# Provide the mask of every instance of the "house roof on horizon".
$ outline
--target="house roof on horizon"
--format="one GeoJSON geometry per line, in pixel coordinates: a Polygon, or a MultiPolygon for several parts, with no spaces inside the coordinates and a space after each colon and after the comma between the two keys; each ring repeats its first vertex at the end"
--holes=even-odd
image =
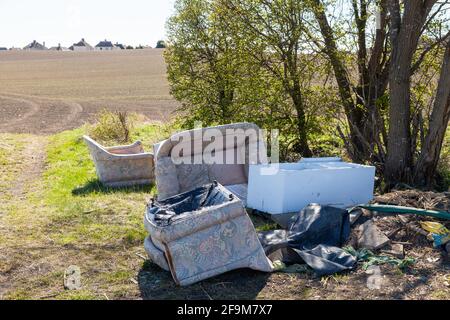
{"type": "Polygon", "coordinates": [[[46,50],[48,49],[43,45],[39,43],[35,40],[23,48],[24,50],[29,49],[46,50]]]}
{"type": "Polygon", "coordinates": [[[111,41],[110,41],[104,40],[106,41],[101,41],[95,46],[98,47],[114,47],[114,46],[111,41]]]}
{"type": "Polygon", "coordinates": [[[73,46],[80,47],[84,47],[92,49],[93,48],[90,44],[86,42],[84,38],[82,38],[78,43],[74,43],[73,46]]]}

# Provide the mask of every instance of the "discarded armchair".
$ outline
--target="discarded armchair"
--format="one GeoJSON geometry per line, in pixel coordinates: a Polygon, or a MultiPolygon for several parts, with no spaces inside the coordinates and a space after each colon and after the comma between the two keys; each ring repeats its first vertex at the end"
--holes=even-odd
{"type": "Polygon", "coordinates": [[[257,236],[255,229],[240,200],[218,183],[212,183],[162,201],[153,202],[148,205],[144,220],[145,226],[150,235],[145,239],[145,248],[152,261],[164,269],[171,272],[175,282],[180,285],[188,285],[238,268],[249,268],[265,272],[271,272],[273,267],[270,261],[266,256],[257,236]]]}
{"type": "Polygon", "coordinates": [[[102,184],[108,187],[123,187],[127,186],[148,184],[154,182],[154,155],[150,153],[145,153],[141,142],[137,142],[131,145],[111,147],[107,148],[102,146],[88,136],[83,137],[88,146],[95,165],[97,174],[99,179],[102,184]]]}
{"type": "Polygon", "coordinates": [[[216,181],[227,188],[240,198],[245,204],[247,193],[249,164],[267,164],[267,152],[264,142],[262,132],[255,124],[247,123],[234,123],[236,124],[225,125],[209,128],[196,129],[177,133],[169,139],[158,144],[155,149],[155,174],[159,200],[162,200],[172,196],[192,190],[200,186],[216,181]],[[202,156],[211,141],[205,141],[204,136],[217,135],[222,141],[214,153],[215,161],[206,163],[202,156]],[[231,156],[235,161],[229,161],[231,156]],[[197,161],[200,155],[200,162],[197,161]]]}

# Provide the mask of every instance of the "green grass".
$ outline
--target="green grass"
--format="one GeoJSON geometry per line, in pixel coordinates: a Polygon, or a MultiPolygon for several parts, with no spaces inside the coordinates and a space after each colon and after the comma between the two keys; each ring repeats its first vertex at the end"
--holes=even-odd
{"type": "MultiPolygon", "coordinates": [[[[16,198],[10,188],[16,184],[15,179],[20,175],[21,169],[20,169],[24,162],[27,161],[22,154],[23,151],[30,136],[28,135],[0,134],[0,218],[6,218],[7,214],[16,210],[17,208],[13,200],[16,198]]],[[[0,250],[3,243],[6,243],[7,238],[4,232],[0,232],[0,250]]]]}
{"type": "MultiPolygon", "coordinates": [[[[82,137],[86,131],[86,127],[74,130],[63,132],[50,138],[47,154],[47,169],[44,175],[44,183],[45,187],[44,202],[55,209],[51,219],[52,239],[61,244],[65,245],[78,242],[89,243],[121,242],[125,245],[134,245],[143,241],[146,233],[143,228],[142,217],[147,200],[155,190],[154,186],[149,186],[115,189],[103,187],[97,180],[94,165],[82,137]]],[[[157,125],[150,125],[138,127],[135,137],[145,141],[145,146],[148,150],[151,143],[157,142],[160,132],[157,125]]]]}
{"type": "Polygon", "coordinates": [[[10,293],[5,296],[5,299],[10,300],[28,300],[32,299],[32,296],[29,290],[23,289],[17,289],[17,290],[10,293]]]}
{"type": "Polygon", "coordinates": [[[87,290],[80,290],[76,291],[68,291],[63,293],[63,294],[55,296],[53,299],[58,300],[100,300],[105,299],[104,297],[100,297],[87,290]]]}
{"type": "MultiPolygon", "coordinates": [[[[18,274],[12,288],[4,298],[9,299],[99,299],[127,297],[139,295],[138,287],[128,279],[135,277],[142,266],[142,259],[135,255],[136,251],[143,254],[143,243],[146,233],[143,224],[143,215],[147,201],[156,190],[154,186],[112,189],[103,187],[97,179],[94,164],[82,137],[87,131],[87,126],[47,137],[46,158],[43,173],[27,183],[31,184],[35,188],[27,188],[24,197],[20,199],[8,196],[6,192],[0,193],[0,212],[4,212],[4,222],[0,222],[7,225],[7,233],[0,233],[0,248],[8,259],[0,262],[0,271],[15,270],[18,274]],[[74,292],[63,290],[63,271],[71,264],[78,265],[82,270],[82,290],[74,292]],[[41,266],[35,270],[27,271],[29,265],[41,266]],[[23,252],[29,252],[24,259],[23,252]]],[[[21,154],[28,140],[37,137],[16,135],[3,135],[0,155],[1,168],[0,181],[5,182],[5,191],[21,173],[23,160],[21,154]]],[[[138,126],[132,136],[134,140],[143,140],[146,151],[151,151],[152,144],[168,136],[170,130],[159,124],[148,124],[138,126]]]]}

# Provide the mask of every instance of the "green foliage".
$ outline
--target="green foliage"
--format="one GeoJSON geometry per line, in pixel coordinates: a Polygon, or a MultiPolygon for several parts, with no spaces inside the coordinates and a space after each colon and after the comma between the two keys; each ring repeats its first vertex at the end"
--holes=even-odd
{"type": "MultiPolygon", "coordinates": [[[[377,2],[357,2],[330,0],[308,1],[279,0],[275,1],[251,0],[176,0],[175,12],[168,22],[168,48],[165,53],[172,96],[181,102],[179,124],[182,128],[192,128],[197,120],[205,126],[244,121],[254,122],[263,129],[279,129],[281,160],[296,160],[302,156],[346,156],[356,161],[375,164],[381,174],[387,157],[390,107],[388,83],[392,48],[388,34],[380,39],[380,56],[376,56],[374,32],[377,2]],[[331,38],[336,43],[334,48],[326,38],[318,11],[324,13],[326,22],[330,26],[331,38]],[[336,68],[336,61],[343,67],[336,68]]],[[[412,63],[420,62],[411,80],[411,119],[404,119],[410,123],[412,153],[415,161],[419,154],[428,130],[429,120],[436,91],[437,76],[442,63],[442,46],[435,45],[439,34],[448,27],[442,13],[437,13],[424,31],[412,63]]],[[[445,170],[440,169],[442,180],[446,179],[445,170]]]]}
{"type": "Polygon", "coordinates": [[[89,134],[93,139],[105,144],[113,143],[126,143],[130,142],[130,138],[137,118],[137,114],[130,114],[125,111],[110,111],[104,108],[97,116],[97,121],[92,128],[89,129],[89,134]]]}
{"type": "Polygon", "coordinates": [[[196,0],[179,0],[175,4],[176,13],[168,22],[169,47],[164,54],[168,65],[168,77],[171,84],[171,92],[177,100],[182,101],[182,108],[189,116],[188,123],[195,121],[202,121],[207,125],[219,122],[229,122],[234,115],[233,101],[237,84],[240,78],[236,58],[236,44],[231,37],[214,1],[196,0]]]}
{"type": "Polygon", "coordinates": [[[131,136],[131,141],[136,141],[138,140],[142,142],[144,146],[150,147],[155,143],[168,139],[171,135],[180,130],[179,124],[175,121],[171,121],[166,123],[147,123],[145,122],[137,123],[132,131],[131,136]]]}
{"type": "Polygon", "coordinates": [[[161,49],[166,48],[166,44],[164,40],[159,40],[157,43],[156,47],[157,49],[161,49]]]}
{"type": "Polygon", "coordinates": [[[346,252],[354,256],[357,260],[359,262],[363,263],[362,269],[367,270],[370,266],[377,265],[389,264],[397,267],[402,271],[415,264],[416,260],[413,258],[407,257],[403,259],[399,259],[397,258],[384,255],[376,255],[371,250],[365,249],[356,250],[350,246],[343,248],[346,252]]]}
{"type": "MultiPolygon", "coordinates": [[[[323,129],[321,123],[333,126],[335,95],[323,95],[334,91],[328,84],[324,84],[322,75],[329,65],[317,54],[301,55],[305,38],[302,22],[305,18],[302,14],[303,4],[286,0],[270,3],[263,1],[178,0],[175,6],[175,13],[170,19],[167,26],[170,46],[165,53],[172,95],[182,104],[179,122],[182,127],[193,128],[195,121],[201,121],[204,126],[244,121],[252,122],[265,129],[279,129],[281,137],[281,159],[298,158],[301,144],[306,142],[323,129]],[[286,54],[289,54],[290,65],[285,64],[286,54]],[[294,17],[286,15],[286,11],[299,15],[294,17]],[[271,24],[265,24],[264,19],[269,19],[271,24]]],[[[317,150],[312,150],[314,154],[321,154],[324,150],[321,145],[317,150]]]]}

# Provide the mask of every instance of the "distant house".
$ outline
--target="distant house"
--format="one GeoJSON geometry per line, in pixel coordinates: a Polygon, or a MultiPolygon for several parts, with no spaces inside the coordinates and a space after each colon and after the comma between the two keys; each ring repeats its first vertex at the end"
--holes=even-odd
{"type": "Polygon", "coordinates": [[[6,51],[9,50],[5,47],[0,47],[0,51],[6,51]]]}
{"type": "Polygon", "coordinates": [[[52,47],[48,50],[55,51],[70,51],[69,49],[61,46],[61,44],[57,44],[59,45],[55,47],[52,47]]]}
{"type": "Polygon", "coordinates": [[[90,45],[90,44],[86,42],[84,38],[82,38],[80,42],[76,43],[73,44],[69,49],[73,50],[74,51],[91,51],[95,49],[90,45]]]}
{"type": "Polygon", "coordinates": [[[118,49],[125,50],[126,49],[125,45],[121,44],[120,45],[117,41],[116,44],[114,46],[118,49]]]}
{"type": "Polygon", "coordinates": [[[95,50],[100,51],[109,51],[115,50],[119,49],[117,48],[113,45],[111,41],[105,40],[100,42],[95,46],[95,50]]]}
{"type": "Polygon", "coordinates": [[[48,50],[45,46],[45,42],[42,44],[38,43],[35,39],[33,42],[23,48],[23,50],[36,51],[48,50]]]}

